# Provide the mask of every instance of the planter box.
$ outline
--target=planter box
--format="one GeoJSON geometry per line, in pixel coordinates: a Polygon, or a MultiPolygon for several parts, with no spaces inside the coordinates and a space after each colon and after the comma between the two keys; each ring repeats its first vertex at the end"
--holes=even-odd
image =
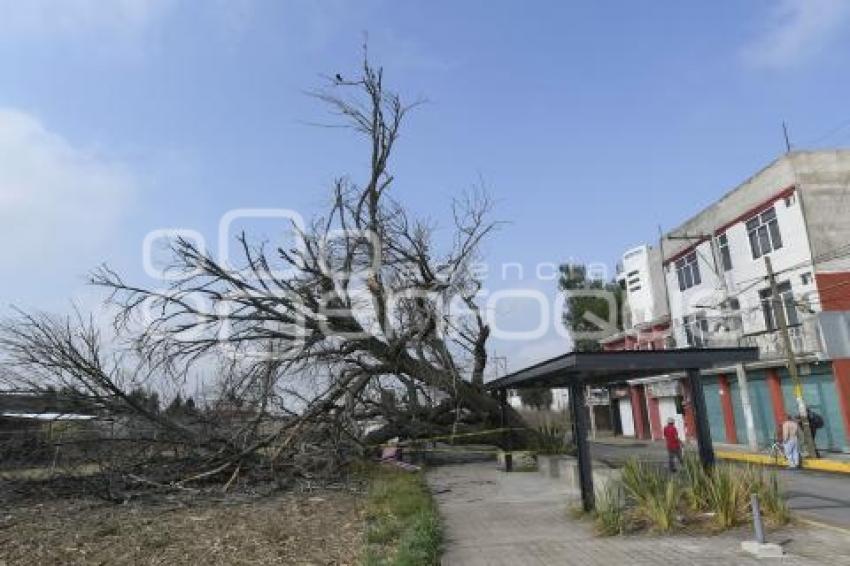
{"type": "Polygon", "coordinates": [[[539,473],[545,477],[566,481],[571,484],[578,485],[578,480],[577,473],[578,471],[576,458],[568,455],[537,455],[539,473]]]}
{"type": "Polygon", "coordinates": [[[505,454],[511,454],[512,458],[512,471],[519,472],[535,471],[537,467],[536,457],[534,451],[515,451],[507,452],[500,450],[497,455],[498,463],[498,468],[503,471],[505,470],[505,454]]]}
{"type": "MultiPolygon", "coordinates": [[[[545,477],[560,482],[564,482],[572,490],[579,492],[580,488],[577,457],[565,455],[537,455],[538,472],[545,477]]],[[[593,462],[593,475],[594,489],[597,493],[605,489],[610,482],[618,480],[620,476],[620,470],[610,468],[602,464],[593,462]]]]}

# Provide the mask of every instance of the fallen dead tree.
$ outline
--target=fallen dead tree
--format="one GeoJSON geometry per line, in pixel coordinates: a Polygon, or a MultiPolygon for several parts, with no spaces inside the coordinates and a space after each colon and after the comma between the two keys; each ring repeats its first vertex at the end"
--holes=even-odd
{"type": "MultiPolygon", "coordinates": [[[[117,497],[128,482],[177,488],[212,480],[229,487],[240,477],[265,474],[277,478],[338,473],[349,458],[390,437],[419,438],[504,427],[522,429],[521,418],[483,391],[490,325],[478,302],[482,284],[474,269],[480,244],[498,225],[489,219],[491,202],[480,188],[452,203],[453,235],[443,251],[434,239],[434,224],[417,219],[390,195],[396,183],[388,164],[411,106],[385,87],[383,73],[365,60],[358,77],[346,80],[339,75],[314,95],[346,126],[361,136],[369,165],[362,183],[343,176],[334,182],[329,209],[304,225],[292,222],[293,245],[269,250],[243,233],[237,238],[242,261],[231,263],[182,238],[173,243],[170,287],[165,290],[134,285],[105,265],[93,273],[90,282],[110,292],[110,305],[118,310],[114,325],[127,347],[105,351],[95,324],[81,316],[67,320],[23,313],[3,324],[0,340],[6,358],[31,387],[60,386],[97,403],[105,414],[126,414],[156,431],[154,437],[110,454],[110,497],[117,497]],[[217,391],[217,400],[189,414],[172,414],[141,402],[130,393],[140,385],[155,388],[200,373],[205,368],[205,386],[217,391]]],[[[512,432],[514,447],[528,440],[527,433],[512,432]]]]}

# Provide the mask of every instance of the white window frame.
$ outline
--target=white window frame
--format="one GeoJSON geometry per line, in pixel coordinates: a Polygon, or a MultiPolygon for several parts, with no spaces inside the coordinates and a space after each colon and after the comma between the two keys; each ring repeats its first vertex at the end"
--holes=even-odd
{"type": "Polygon", "coordinates": [[[730,271],[733,267],[730,248],[727,234],[725,232],[718,235],[716,240],[720,257],[721,266],[724,272],[730,271]]]}
{"type": "Polygon", "coordinates": [[[692,315],[687,315],[683,317],[683,325],[687,342],[690,347],[701,348],[706,347],[709,341],[709,331],[708,320],[703,313],[697,313],[692,315]]]}
{"type": "Polygon", "coordinates": [[[699,263],[696,251],[691,252],[676,260],[675,265],[680,292],[693,287],[701,284],[701,277],[699,269],[699,263]]]}
{"type": "MultiPolygon", "coordinates": [[[[785,317],[787,326],[792,327],[800,324],[800,319],[793,293],[790,281],[785,281],[777,285],[777,289],[781,298],[784,309],[785,317]]],[[[765,324],[765,328],[769,331],[773,331],[778,330],[778,324],[776,318],[776,305],[772,297],[772,292],[770,287],[759,291],[759,296],[762,307],[762,312],[765,324]]]]}
{"type": "Polygon", "coordinates": [[[757,259],[778,249],[782,248],[783,244],[775,208],[772,206],[747,220],[745,223],[753,259],[757,259]]]}

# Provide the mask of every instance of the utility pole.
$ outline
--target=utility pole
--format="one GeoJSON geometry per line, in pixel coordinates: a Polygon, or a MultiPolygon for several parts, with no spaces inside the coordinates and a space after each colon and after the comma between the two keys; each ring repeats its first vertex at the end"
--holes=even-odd
{"type": "Polygon", "coordinates": [[[807,409],[803,396],[803,389],[787,324],[784,301],[778,292],[778,287],[770,258],[765,254],[764,261],[771,289],[771,300],[775,319],[781,335],[786,355],[786,361],[789,373],[794,383],[794,391],[797,403],[798,412],[803,426],[803,435],[804,445],[810,457],[814,457],[817,454],[809,420],[807,409]]]}
{"type": "Polygon", "coordinates": [[[783,130],[786,149],[786,154],[791,152],[791,145],[787,127],[785,120],[782,123],[783,130]]]}

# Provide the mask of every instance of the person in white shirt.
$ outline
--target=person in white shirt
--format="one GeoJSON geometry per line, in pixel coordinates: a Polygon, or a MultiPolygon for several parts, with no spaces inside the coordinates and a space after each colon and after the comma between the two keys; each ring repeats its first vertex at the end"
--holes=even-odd
{"type": "Polygon", "coordinates": [[[799,435],[800,431],[800,427],[797,421],[793,419],[790,415],[786,415],[786,418],[782,426],[782,439],[785,456],[788,462],[789,468],[795,469],[800,467],[799,435]]]}

